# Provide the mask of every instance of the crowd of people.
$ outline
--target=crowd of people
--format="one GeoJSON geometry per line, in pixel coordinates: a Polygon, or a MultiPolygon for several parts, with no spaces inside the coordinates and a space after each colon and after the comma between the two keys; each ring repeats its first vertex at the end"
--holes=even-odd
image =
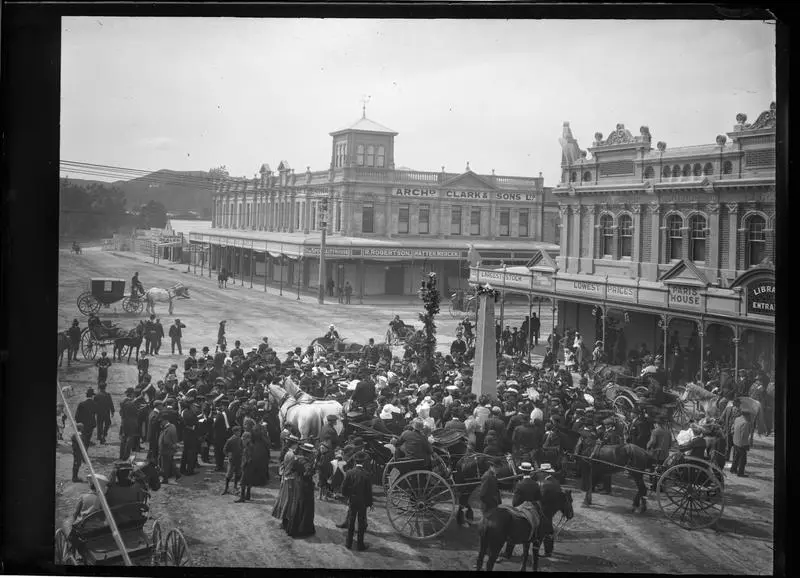
{"type": "MultiPolygon", "coordinates": [[[[148,460],[159,466],[163,483],[196,474],[199,460],[226,474],[222,495],[234,492],[238,503],[250,502],[252,488],[270,483],[270,450],[279,450],[280,490],[272,514],[292,538],[314,534],[315,485],[323,496],[339,495],[348,501],[348,514],[341,527],[347,529],[347,546],[363,550],[367,511],[372,505],[372,476],[366,470],[373,459],[358,432],[337,432],[337,419],[355,419],[375,432],[385,433],[400,455],[430,466],[433,455],[432,441],[437,430],[460,432],[463,442],[450,449],[453,454],[479,453],[492,457],[499,465],[509,453],[517,464],[550,465],[563,477],[563,432],[571,431],[611,445],[629,440],[646,448],[661,461],[669,451],[671,436],[658,419],[643,412],[625,429],[611,409],[597,409],[587,398],[601,399],[603,382],[592,375],[590,362],[604,362],[602,342],[589,357],[578,332],[570,332],[562,338],[554,331],[550,336],[542,366],[527,365],[525,357],[528,329],[500,333],[505,355],[498,360],[497,398],[472,394],[473,367],[470,363],[474,348],[463,347],[463,336],[456,339],[447,356],[437,353],[429,360],[408,345],[402,356],[385,355],[372,344],[355,353],[319,352],[310,347],[297,347],[280,356],[265,337],[247,352],[238,339],[228,352],[224,321],[220,323],[216,350],[191,348],[181,367],[173,363],[162,378],[151,377],[148,354],[158,354],[158,344],[140,357],[137,383],[126,389],[125,398],[116,409],[107,391],[109,361],[104,351],[98,363],[98,393],[89,388],[75,415],[84,444],[91,447],[93,433],[100,444],[106,443],[109,428],[117,410],[121,419],[119,460],[126,460],[134,451],[147,451],[148,460]],[[329,421],[316,438],[300,439],[300,432],[289,423],[280,429],[279,403],[269,396],[269,384],[286,385],[287,380],[312,397],[350,402],[347,414],[329,421]],[[565,365],[560,365],[554,353],[560,346],[565,352],[565,365]],[[176,454],[182,454],[179,466],[174,465],[176,454]]],[[[748,433],[734,410],[719,420],[729,437],[735,472],[744,474],[748,433]]],[[[665,388],[669,379],[662,359],[643,350],[635,368],[665,388]]],[[[744,372],[734,382],[731,397],[762,387],[764,399],[769,395],[762,375],[744,372]]],[[[169,334],[180,353],[183,324],[176,318],[169,334]]],[[[489,509],[496,506],[496,497],[483,479],[480,494],[489,509]]],[[[73,481],[79,481],[80,451],[74,451],[73,481]]],[[[530,318],[531,334],[535,344],[538,340],[539,319],[530,318]]]]}

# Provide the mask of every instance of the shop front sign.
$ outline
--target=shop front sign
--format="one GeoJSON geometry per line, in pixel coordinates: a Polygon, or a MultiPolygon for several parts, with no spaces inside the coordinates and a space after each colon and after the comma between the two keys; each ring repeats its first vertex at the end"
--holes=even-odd
{"type": "Polygon", "coordinates": [[[578,293],[596,297],[602,296],[603,290],[603,284],[593,282],[574,280],[575,281],[568,282],[568,285],[563,288],[570,292],[578,293]]]}
{"type": "Polygon", "coordinates": [[[669,285],[669,305],[681,308],[701,309],[701,288],[693,286],[675,285],[669,285]]]}
{"type": "Polygon", "coordinates": [[[636,300],[636,295],[637,291],[636,287],[609,284],[607,287],[607,299],[612,300],[635,302],[636,300]]]}
{"type": "MultiPolygon", "coordinates": [[[[325,256],[350,256],[351,253],[349,248],[333,247],[326,247],[325,252],[325,256]]],[[[320,247],[304,247],[304,255],[314,256],[318,256],[320,253],[320,247]]]]}
{"type": "Polygon", "coordinates": [[[439,190],[428,188],[401,188],[397,187],[394,192],[394,196],[425,198],[433,198],[439,196],[439,190]]]}
{"type": "Polygon", "coordinates": [[[775,316],[775,282],[772,280],[764,280],[751,283],[747,288],[747,313],[775,316]]]}
{"type": "Polygon", "coordinates": [[[455,249],[428,249],[406,248],[364,248],[361,254],[365,257],[381,258],[436,259],[457,259],[462,257],[462,251],[455,249]]]}

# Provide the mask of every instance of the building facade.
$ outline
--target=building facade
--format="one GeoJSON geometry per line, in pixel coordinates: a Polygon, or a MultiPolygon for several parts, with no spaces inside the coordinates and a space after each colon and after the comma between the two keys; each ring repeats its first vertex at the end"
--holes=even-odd
{"type": "MultiPolygon", "coordinates": [[[[588,342],[601,339],[611,360],[621,361],[643,344],[651,351],[663,352],[667,361],[675,343],[680,346],[688,377],[700,368],[700,351],[735,367],[748,367],[758,361],[770,371],[774,358],[775,272],[775,103],[749,125],[745,114],[738,114],[733,131],[717,136],[714,144],[669,148],[661,141],[653,148],[649,127],[642,127],[636,137],[620,123],[606,139],[598,132],[588,152],[581,150],[566,121],[562,133],[562,180],[554,190],[561,211],[560,254],[554,261],[542,255],[525,267],[506,269],[505,285],[555,298],[560,328],[576,328],[588,342]]],[[[499,272],[479,269],[472,270],[471,282],[482,282],[488,274],[497,285],[499,272]]]]}
{"type": "Polygon", "coordinates": [[[466,286],[469,272],[467,254],[471,246],[489,263],[526,264],[539,249],[556,256],[559,212],[552,190],[544,188],[542,177],[516,177],[476,174],[467,166],[462,173],[417,171],[395,167],[395,132],[364,117],[349,127],[331,133],[331,157],[329,170],[297,173],[283,160],[274,171],[264,163],[258,179],[244,180],[228,179],[217,184],[213,196],[212,231],[190,233],[190,240],[208,253],[212,269],[223,267],[246,276],[253,273],[312,288],[317,286],[322,227],[326,227],[325,276],[339,286],[349,281],[356,296],[383,294],[416,294],[421,276],[435,270],[443,281],[445,292],[466,286]]]}

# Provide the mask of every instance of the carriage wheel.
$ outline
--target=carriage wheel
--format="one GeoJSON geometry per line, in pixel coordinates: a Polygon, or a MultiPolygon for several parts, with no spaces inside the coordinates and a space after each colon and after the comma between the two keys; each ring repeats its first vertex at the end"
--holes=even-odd
{"type": "Polygon", "coordinates": [[[688,408],[686,406],[687,402],[679,401],[675,408],[671,416],[671,421],[676,424],[684,428],[689,422],[690,417],[688,408]]]}
{"type": "Polygon", "coordinates": [[[88,328],[82,332],[81,339],[81,352],[85,359],[95,359],[97,353],[98,347],[88,328]]]}
{"type": "Polygon", "coordinates": [[[724,510],[724,488],[712,468],[694,463],[680,463],[666,470],[659,479],[656,489],[659,506],[669,520],[686,529],[699,529],[711,526],[719,520],[724,510]]]}
{"type": "Polygon", "coordinates": [[[181,531],[177,529],[172,529],[167,535],[164,543],[165,557],[165,564],[168,566],[177,566],[182,567],[190,565],[190,558],[187,543],[181,531]]]}
{"type": "Polygon", "coordinates": [[[389,489],[386,502],[387,515],[392,526],[399,534],[411,539],[420,540],[433,538],[443,533],[455,519],[457,507],[456,496],[453,488],[444,478],[435,472],[424,470],[415,470],[400,476],[389,489]]]}
{"type": "Polygon", "coordinates": [[[60,528],[55,532],[55,565],[67,565],[67,559],[71,554],[71,548],[67,540],[64,530],[60,528]]]}
{"type": "Polygon", "coordinates": [[[388,496],[389,489],[392,484],[399,476],[391,477],[391,473],[394,468],[394,458],[390,458],[386,463],[383,472],[381,480],[381,484],[383,488],[385,496],[388,496]]]}
{"type": "Polygon", "coordinates": [[[158,566],[164,563],[164,550],[163,535],[161,525],[159,521],[155,521],[151,533],[151,566],[158,566]]]}
{"type": "Polygon", "coordinates": [[[125,297],[122,301],[122,306],[124,310],[128,313],[133,314],[137,314],[142,312],[144,307],[143,302],[138,299],[132,299],[129,297],[125,297]]]}
{"type": "Polygon", "coordinates": [[[627,418],[633,414],[635,409],[635,406],[633,402],[628,396],[622,395],[617,395],[613,401],[613,405],[616,410],[627,418]]]}
{"type": "Polygon", "coordinates": [[[78,297],[77,304],[79,311],[83,314],[88,316],[92,313],[99,311],[101,304],[91,293],[85,292],[78,297]]]}

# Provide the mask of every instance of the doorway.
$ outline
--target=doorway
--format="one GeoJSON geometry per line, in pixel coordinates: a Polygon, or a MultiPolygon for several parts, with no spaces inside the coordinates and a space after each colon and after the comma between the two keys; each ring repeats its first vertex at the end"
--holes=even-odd
{"type": "Polygon", "coordinates": [[[385,280],[386,294],[391,295],[404,295],[404,285],[405,271],[402,266],[387,266],[386,271],[385,280]]]}

